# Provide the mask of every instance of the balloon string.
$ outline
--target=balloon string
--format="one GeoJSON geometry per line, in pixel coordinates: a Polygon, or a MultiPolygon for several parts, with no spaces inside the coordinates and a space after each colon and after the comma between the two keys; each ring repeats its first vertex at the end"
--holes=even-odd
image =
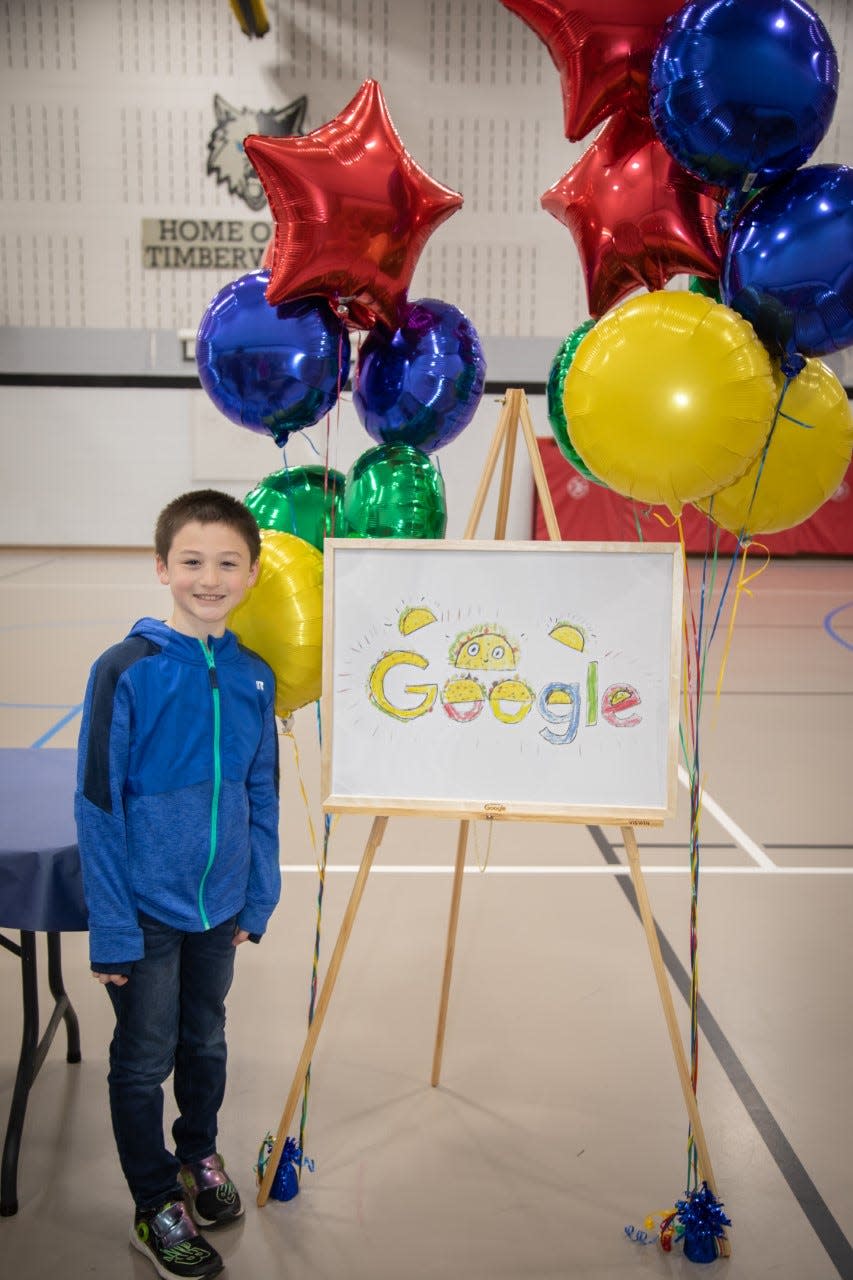
{"type": "MultiPolygon", "coordinates": [[[[718,525],[712,527],[709,519],[709,536],[704,557],[699,594],[699,615],[693,622],[693,639],[696,646],[686,645],[686,664],[693,663],[693,684],[688,680],[690,695],[687,699],[689,724],[691,732],[689,744],[681,734],[682,750],[687,758],[690,792],[690,816],[689,831],[690,875],[690,1061],[691,1085],[695,1095],[698,1089],[699,1058],[698,1008],[699,1004],[699,946],[698,907],[701,858],[700,835],[704,784],[701,769],[701,725],[707,663],[711,646],[719,624],[736,567],[740,559],[740,572],[729,624],[727,642],[717,687],[719,697],[733,634],[734,623],[740,596],[756,573],[746,576],[745,563],[748,545],[740,556],[743,534],[739,537],[724,579],[715,613],[711,614],[711,604],[717,580],[721,531],[718,525]]],[[[699,1186],[698,1153],[692,1126],[688,1126],[687,1153],[687,1192],[699,1186]]],[[[688,595],[692,618],[692,594],[688,573],[688,595]]]]}
{"type": "MultiPolygon", "coordinates": [[[[770,429],[761,454],[749,504],[730,564],[706,647],[706,653],[716,633],[728,591],[747,533],[750,516],[755,500],[768,453],[779,418],[782,414],[782,405],[791,381],[790,377],[785,375],[783,385],[777,400],[770,429]]],[[[727,640],[716,688],[716,700],[718,704],[732,638],[735,617],[741,594],[749,581],[766,568],[770,558],[766,548],[761,544],[755,544],[766,552],[767,558],[761,569],[755,571],[748,579],[744,579],[744,568],[749,545],[747,541],[741,561],[740,581],[735,596],[729,621],[727,640]]],[[[713,495],[709,507],[709,516],[713,517],[713,495]]]]}
{"type": "MultiPolygon", "coordinates": [[[[286,496],[290,514],[291,532],[297,537],[297,526],[295,505],[292,492],[289,485],[286,496]]],[[[285,444],[281,449],[285,472],[289,472],[290,469],[288,464],[285,444]]]]}
{"type": "MultiPolygon", "coordinates": [[[[690,1065],[691,1085],[695,1095],[698,1089],[699,1067],[699,942],[698,909],[701,856],[700,830],[703,804],[703,781],[701,769],[701,722],[708,660],[738,564],[739,570],[716,691],[718,705],[730,652],[739,602],[748,585],[766,566],[747,574],[747,559],[751,543],[744,544],[749,518],[790,377],[787,374],[776,405],[771,425],[759,462],[748,511],[720,589],[716,609],[711,608],[718,576],[721,528],[713,522],[713,496],[709,508],[709,531],[698,589],[698,618],[694,606],[694,597],[682,528],[679,521],[679,530],[687,587],[687,596],[683,619],[685,641],[684,722],[679,728],[680,744],[688,772],[690,799],[689,843],[690,871],[690,1065]]],[[[687,1151],[687,1192],[698,1187],[698,1153],[692,1126],[688,1126],[687,1151]]]]}
{"type": "Polygon", "coordinates": [[[740,571],[733,602],[715,695],[715,708],[719,703],[722,686],[733,636],[736,615],[742,594],[753,595],[746,585],[765,571],[771,560],[770,552],[764,544],[754,541],[749,541],[743,547],[740,559],[740,571]],[[744,576],[748,555],[754,547],[765,552],[765,562],[747,577],[744,576]]]}
{"type": "Polygon", "coordinates": [[[697,640],[697,649],[696,658],[698,677],[696,686],[697,704],[695,720],[694,749],[697,755],[698,768],[698,734],[704,685],[705,667],[709,644],[704,641],[706,607],[713,592],[716,576],[720,530],[716,526],[706,546],[700,583],[699,611],[696,634],[697,640]]]}
{"type": "MultiPolygon", "coordinates": [[[[726,578],[723,584],[718,603],[709,634],[705,642],[702,663],[704,680],[704,670],[711,644],[716,633],[736,565],[743,534],[738,537],[729,565],[726,578]]],[[[720,526],[714,526],[714,580],[715,582],[721,531],[720,526]]],[[[713,507],[713,497],[710,506],[711,511],[713,507]]],[[[713,592],[713,581],[710,591],[713,592]]]]}
{"type": "Polygon", "coordinates": [[[691,642],[691,632],[695,638],[695,620],[692,604],[692,589],[690,577],[690,571],[682,525],[679,520],[679,534],[682,556],[683,569],[687,587],[682,612],[683,650],[683,665],[684,669],[683,688],[684,711],[679,728],[680,740],[685,766],[689,770],[691,766],[691,756],[688,746],[687,734],[691,743],[693,739],[693,704],[691,700],[691,691],[695,688],[696,674],[693,664],[693,646],[691,642]]]}
{"type": "MultiPolygon", "coordinates": [[[[308,1015],[308,1027],[312,1024],[315,1010],[321,937],[322,913],[329,845],[334,824],[329,814],[325,814],[323,820],[324,828],[322,857],[318,864],[318,884],[315,937],[313,954],[308,1015]]],[[[302,1153],[305,1149],[304,1141],[307,1123],[311,1073],[311,1064],[309,1063],[305,1077],[300,1117],[298,1176],[300,1180],[303,1164],[302,1153]]],[[[316,701],[316,719],[319,744],[322,748],[322,719],[320,702],[316,701]]],[[[313,842],[314,834],[313,824],[310,823],[313,842]]]]}
{"type": "MultiPolygon", "coordinates": [[[[699,680],[698,661],[694,661],[694,653],[698,653],[699,643],[693,601],[693,590],[682,519],[678,516],[676,523],[682,555],[682,560],[687,588],[683,613],[685,669],[684,693],[686,709],[685,716],[685,725],[689,732],[689,741],[692,745],[695,739],[694,704],[689,695],[697,690],[699,680]]],[[[691,768],[691,754],[685,746],[685,766],[691,768]]]]}
{"type": "Polygon", "coordinates": [[[314,440],[307,432],[307,430],[301,430],[297,433],[292,434],[299,434],[309,446],[313,452],[315,457],[320,457],[320,450],[314,440]]]}
{"type": "Polygon", "coordinates": [[[792,380],[791,375],[785,374],[783,384],[775,406],[771,427],[761,453],[749,505],[743,523],[739,536],[739,542],[746,536],[750,517],[774,433],[780,416],[789,417],[781,413],[785,396],[792,380]]]}
{"type": "Polygon", "coordinates": [[[293,729],[289,728],[284,731],[284,735],[291,740],[298,783],[305,810],[305,816],[315,860],[319,872],[320,862],[315,827],[311,815],[310,804],[305,783],[297,741],[293,729]]]}
{"type": "MultiPolygon", "coordinates": [[[[687,698],[690,734],[689,748],[686,752],[690,795],[689,848],[691,894],[689,929],[690,963],[690,1063],[691,1085],[695,1095],[698,1089],[699,1057],[698,1016],[699,992],[699,951],[698,902],[700,871],[700,825],[702,806],[700,731],[706,663],[709,643],[705,638],[706,612],[716,581],[720,530],[716,529],[714,536],[707,540],[699,587],[698,619],[693,612],[693,596],[685,554],[685,569],[688,575],[689,616],[692,624],[692,636],[687,636],[688,669],[692,660],[692,680],[688,680],[689,694],[687,698]]],[[[698,1156],[692,1126],[688,1125],[686,1180],[688,1191],[698,1185],[698,1156]]],[[[683,527],[680,536],[684,554],[683,527]]]]}
{"type": "MultiPolygon", "coordinates": [[[[341,397],[343,389],[343,347],[346,330],[342,324],[339,334],[338,345],[338,364],[335,412],[335,439],[337,444],[340,437],[341,397]]],[[[325,450],[324,463],[324,511],[328,511],[327,501],[329,482],[331,443],[331,411],[326,416],[325,450]]],[[[335,533],[337,510],[337,504],[333,502],[329,520],[329,536],[334,537],[335,533]]],[[[349,338],[347,334],[347,343],[349,338]]]]}
{"type": "MultiPolygon", "coordinates": [[[[325,885],[328,849],[331,832],[330,814],[325,814],[324,819],[324,832],[322,861],[318,868],[319,877],[318,882],[315,939],[313,956],[308,1017],[308,1027],[312,1024],[315,1011],[321,935],[322,910],[325,885]]],[[[299,1128],[299,1141],[300,1157],[298,1167],[298,1175],[301,1180],[301,1175],[303,1163],[301,1154],[305,1148],[304,1140],[307,1122],[311,1075],[311,1063],[309,1063],[305,1076],[299,1128]]]]}
{"type": "Polygon", "coordinates": [[[778,416],[783,418],[805,429],[814,429],[816,424],[814,423],[808,423],[796,418],[792,415],[779,411],[778,416]]]}

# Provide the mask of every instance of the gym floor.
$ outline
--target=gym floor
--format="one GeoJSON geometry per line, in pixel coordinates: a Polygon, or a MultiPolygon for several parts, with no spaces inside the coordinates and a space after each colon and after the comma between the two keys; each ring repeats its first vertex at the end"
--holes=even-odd
{"type": "MultiPolygon", "coordinates": [[[[242,947],[229,1006],[230,1085],[221,1117],[220,1148],[247,1204],[244,1219],[215,1236],[230,1276],[312,1276],[319,1280],[526,1280],[686,1276],[697,1264],[625,1235],[685,1194],[688,1118],[618,829],[537,823],[472,824],[440,1085],[430,1078],[458,824],[443,819],[391,819],[377,855],[314,1056],[305,1143],[314,1164],[295,1199],[256,1207],[253,1167],[265,1132],[276,1129],[304,1039],[317,917],[318,853],[310,831],[321,832],[316,715],[305,708],[282,740],[282,902],[260,947],[242,947]]],[[[704,804],[698,918],[701,991],[698,1104],[720,1198],[732,1220],[731,1255],[704,1266],[704,1275],[732,1280],[853,1280],[853,1115],[849,1092],[853,1071],[849,978],[853,965],[853,805],[849,766],[853,704],[853,561],[775,560],[751,584],[738,605],[720,698],[713,695],[726,647],[726,619],[715,639],[702,721],[704,804]]],[[[141,1280],[153,1269],[126,1241],[132,1210],[115,1155],[107,1110],[106,1077],[111,1018],[105,992],[89,977],[85,934],[62,938],[65,983],[80,1019],[83,1062],[67,1065],[60,1029],[31,1094],[20,1159],[17,1215],[0,1220],[3,1274],[22,1280],[55,1274],[141,1280]]],[[[146,553],[43,550],[0,552],[0,747],[74,748],[90,662],[144,613],[165,617],[168,598],[146,553]]],[[[639,831],[643,867],[683,1036],[689,1036],[689,801],[682,784],[677,817],[659,829],[639,831]]],[[[322,915],[320,982],[367,839],[370,819],[359,816],[334,823],[322,915]]],[[[8,1113],[19,1045],[20,988],[14,959],[7,954],[0,994],[0,1118],[8,1113]]],[[[702,562],[690,561],[694,595],[702,562]]]]}

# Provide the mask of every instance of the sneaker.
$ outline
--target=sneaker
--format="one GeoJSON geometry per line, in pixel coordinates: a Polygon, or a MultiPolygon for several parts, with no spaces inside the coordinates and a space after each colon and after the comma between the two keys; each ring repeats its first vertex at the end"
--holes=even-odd
{"type": "Polygon", "coordinates": [[[157,1209],[136,1211],[134,1225],[130,1234],[131,1243],[142,1253],[150,1258],[160,1276],[168,1280],[172,1277],[182,1277],[186,1280],[201,1280],[218,1275],[225,1264],[220,1256],[198,1232],[182,1200],[175,1199],[157,1209]]]}
{"type": "Polygon", "coordinates": [[[221,1156],[213,1154],[200,1161],[182,1166],[179,1177],[185,1188],[192,1216],[198,1225],[208,1227],[223,1225],[240,1217],[244,1212],[240,1197],[234,1184],[225,1170],[221,1156]]]}

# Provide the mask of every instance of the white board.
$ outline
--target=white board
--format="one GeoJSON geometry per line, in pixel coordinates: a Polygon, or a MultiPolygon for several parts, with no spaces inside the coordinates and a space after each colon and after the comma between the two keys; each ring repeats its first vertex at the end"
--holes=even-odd
{"type": "Polygon", "coordinates": [[[457,817],[660,823],[675,810],[682,591],[681,555],[677,544],[506,543],[336,539],[325,542],[323,797],[326,811],[441,814],[457,817]]]}

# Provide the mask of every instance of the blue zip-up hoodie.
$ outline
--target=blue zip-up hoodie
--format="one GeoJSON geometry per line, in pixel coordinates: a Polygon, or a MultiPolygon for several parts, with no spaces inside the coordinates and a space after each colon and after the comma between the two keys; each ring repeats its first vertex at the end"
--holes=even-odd
{"type": "Polygon", "coordinates": [[[89,910],[90,958],[96,972],[127,972],[144,953],[139,911],[183,931],[203,931],[236,915],[238,927],[260,936],[281,894],[278,852],[278,743],[274,711],[275,680],[270,667],[229,632],[205,644],[149,617],[137,622],[125,640],[106,651],[93,666],[86,693],[81,726],[75,806],[85,894],[89,910]]]}

